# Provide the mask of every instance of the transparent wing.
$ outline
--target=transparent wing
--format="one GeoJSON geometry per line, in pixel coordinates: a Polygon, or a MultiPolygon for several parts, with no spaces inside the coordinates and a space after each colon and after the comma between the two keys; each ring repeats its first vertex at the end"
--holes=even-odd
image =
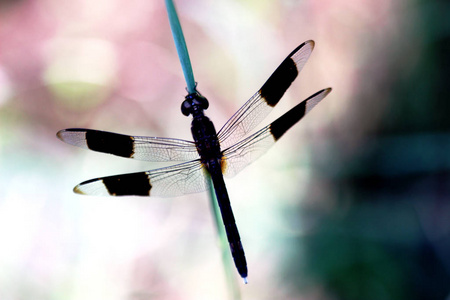
{"type": "Polygon", "coordinates": [[[267,151],[271,146],[277,142],[282,135],[301,119],[316,105],[331,92],[331,88],[327,88],[316,93],[306,99],[270,124],[236,144],[223,151],[224,161],[225,161],[224,176],[232,177],[254,161],[267,151]]]}
{"type": "Polygon", "coordinates": [[[57,137],[61,140],[69,144],[91,150],[139,160],[160,162],[165,161],[185,161],[194,160],[199,158],[194,142],[177,139],[153,137],[131,136],[109,132],[89,129],[73,128],[58,131],[57,137]]]}
{"type": "Polygon", "coordinates": [[[171,197],[192,193],[202,192],[208,188],[208,181],[206,180],[204,167],[199,160],[196,160],[163,168],[156,169],[144,172],[131,173],[105,177],[96,178],[82,182],[74,188],[74,192],[87,195],[106,196],[126,196],[130,195],[141,196],[148,196],[171,197]]]}
{"type": "Polygon", "coordinates": [[[226,149],[242,139],[242,138],[265,118],[279,101],[291,84],[296,78],[306,63],[314,47],[314,42],[311,40],[303,43],[294,50],[289,55],[280,65],[264,84],[257,93],[256,93],[228,120],[218,133],[218,137],[221,144],[221,149],[226,149]]]}

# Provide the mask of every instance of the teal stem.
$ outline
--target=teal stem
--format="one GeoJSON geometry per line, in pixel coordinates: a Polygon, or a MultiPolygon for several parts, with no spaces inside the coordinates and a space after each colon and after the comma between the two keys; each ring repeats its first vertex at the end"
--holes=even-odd
{"type": "Polygon", "coordinates": [[[185,40],[183,33],[176,10],[173,1],[169,0],[165,0],[168,16],[172,33],[183,72],[187,86],[187,90],[189,94],[196,92],[196,85],[190,60],[185,40]]]}

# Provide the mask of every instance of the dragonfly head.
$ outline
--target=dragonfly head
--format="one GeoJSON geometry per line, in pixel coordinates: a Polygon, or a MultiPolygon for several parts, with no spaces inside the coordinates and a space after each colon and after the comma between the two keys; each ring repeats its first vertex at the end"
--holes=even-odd
{"type": "Polygon", "coordinates": [[[197,112],[205,110],[209,107],[209,103],[207,99],[197,92],[189,94],[188,94],[182,104],[181,109],[182,113],[186,116],[188,116],[197,112]]]}

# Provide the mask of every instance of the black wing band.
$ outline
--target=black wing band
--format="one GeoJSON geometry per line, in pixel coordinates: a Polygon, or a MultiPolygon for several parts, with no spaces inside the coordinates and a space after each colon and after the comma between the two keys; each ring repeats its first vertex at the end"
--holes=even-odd
{"type": "Polygon", "coordinates": [[[58,132],[57,137],[61,140],[69,144],[94,151],[140,160],[151,161],[186,161],[198,159],[198,155],[194,142],[177,139],[153,137],[131,136],[115,133],[90,129],[76,128],[70,128],[58,132]]]}
{"type": "Polygon", "coordinates": [[[205,178],[204,173],[204,167],[198,159],[194,161],[188,162],[154,170],[96,178],[82,182],[74,188],[74,192],[81,194],[99,196],[127,196],[131,195],[138,196],[148,196],[171,197],[204,191],[208,186],[208,182],[205,178]]]}
{"type": "Polygon", "coordinates": [[[314,42],[310,40],[303,43],[290,53],[288,56],[280,65],[256,94],[255,94],[236,112],[218,132],[218,136],[222,149],[228,148],[239,141],[265,118],[279,101],[291,84],[296,78],[306,63],[314,47],[314,42]]]}
{"type": "Polygon", "coordinates": [[[331,88],[327,88],[316,93],[306,99],[273,122],[240,142],[223,151],[223,165],[224,175],[230,177],[235,175],[262,155],[273,145],[277,142],[279,138],[295,124],[303,118],[308,112],[331,92],[331,88]]]}

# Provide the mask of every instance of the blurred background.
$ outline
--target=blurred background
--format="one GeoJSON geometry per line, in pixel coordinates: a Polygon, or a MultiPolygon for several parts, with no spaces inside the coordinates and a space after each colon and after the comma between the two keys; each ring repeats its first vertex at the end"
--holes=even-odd
{"type": "MultiPolygon", "coordinates": [[[[450,299],[450,124],[449,111],[450,45],[450,6],[446,1],[394,0],[333,1],[329,0],[215,1],[196,0],[176,2],[199,90],[211,101],[207,113],[218,129],[260,87],[280,63],[298,44],[312,38],[317,45],[305,68],[263,126],[321,88],[333,87],[332,93],[260,159],[232,179],[226,180],[249,266],[249,285],[244,285],[235,271],[235,279],[242,299],[450,299]]],[[[73,195],[73,185],[94,177],[147,170],[164,165],[134,161],[79,149],[60,142],[55,135],[60,128],[83,127],[129,134],[190,139],[190,120],[179,112],[186,93],[184,80],[172,38],[163,1],[131,0],[70,1],[66,0],[5,0],[0,2],[0,299],[111,299],[230,299],[208,197],[205,192],[172,199],[132,197],[108,198],[73,195]]]]}

